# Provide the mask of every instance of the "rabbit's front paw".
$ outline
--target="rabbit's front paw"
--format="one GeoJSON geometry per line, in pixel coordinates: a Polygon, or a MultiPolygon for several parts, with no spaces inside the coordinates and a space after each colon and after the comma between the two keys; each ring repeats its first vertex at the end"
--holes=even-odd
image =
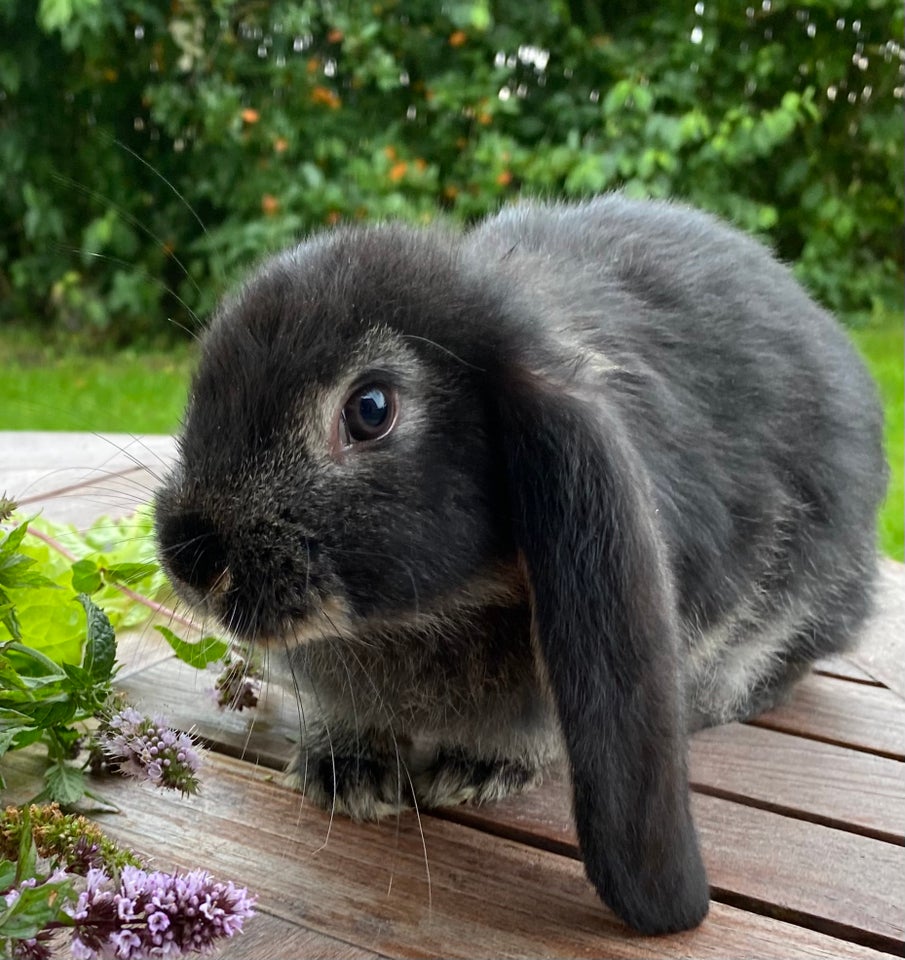
{"type": "Polygon", "coordinates": [[[289,779],[311,802],[325,809],[344,814],[356,820],[378,820],[413,807],[412,789],[403,757],[391,747],[386,750],[362,737],[351,735],[347,737],[335,734],[328,743],[323,737],[301,749],[298,765],[289,771],[289,779]]]}

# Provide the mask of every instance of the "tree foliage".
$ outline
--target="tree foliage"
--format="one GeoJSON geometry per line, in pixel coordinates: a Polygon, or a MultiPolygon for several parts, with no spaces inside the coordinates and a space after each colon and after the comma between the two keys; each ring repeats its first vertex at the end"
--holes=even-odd
{"type": "Polygon", "coordinates": [[[752,0],[752,7],[716,0],[623,4],[560,0],[539,4],[513,0],[375,0],[257,2],[117,0],[11,0],[0,9],[0,25],[13,42],[0,51],[0,284],[4,314],[124,340],[148,338],[194,322],[251,261],[317,227],[348,220],[398,217],[424,222],[445,214],[466,223],[520,194],[579,198],[620,187],[631,194],[684,198],[765,237],[826,304],[850,315],[901,301],[903,191],[902,172],[903,14],[899,0],[752,0]]]}

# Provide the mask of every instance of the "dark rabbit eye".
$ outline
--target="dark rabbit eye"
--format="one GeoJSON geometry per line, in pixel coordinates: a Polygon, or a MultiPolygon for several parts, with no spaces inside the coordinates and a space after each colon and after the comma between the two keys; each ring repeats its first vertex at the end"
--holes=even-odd
{"type": "Polygon", "coordinates": [[[344,405],[340,419],[342,440],[346,445],[378,439],[388,434],[394,426],[396,417],[396,398],[393,390],[382,384],[367,384],[354,391],[344,405]]]}

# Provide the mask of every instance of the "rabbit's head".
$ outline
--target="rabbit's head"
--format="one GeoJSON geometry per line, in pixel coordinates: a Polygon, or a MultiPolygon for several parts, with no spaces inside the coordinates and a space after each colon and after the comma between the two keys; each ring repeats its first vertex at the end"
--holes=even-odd
{"type": "Polygon", "coordinates": [[[179,592],[243,638],[297,644],[318,636],[349,637],[369,618],[400,618],[443,607],[464,592],[491,594],[518,578],[532,610],[532,636],[525,644],[556,704],[572,773],[576,822],[586,868],[602,897],[628,922],[647,933],[683,929],[701,922],[709,897],[688,805],[675,605],[643,468],[603,392],[584,383],[593,365],[578,363],[530,292],[469,252],[457,237],[440,232],[385,227],[336,232],[269,261],[220,312],[206,336],[182,434],[178,464],[157,499],[157,532],[163,561],[179,592]]]}
{"type": "Polygon", "coordinates": [[[158,498],[159,534],[163,560],[176,585],[190,601],[208,610],[239,636],[303,643],[310,634],[352,630],[363,620],[431,609],[449,596],[496,575],[513,550],[496,448],[489,423],[484,369],[466,330],[495,309],[491,298],[457,278],[455,242],[442,236],[430,238],[400,230],[343,235],[283,256],[267,265],[219,314],[206,338],[181,437],[179,467],[158,498]]]}

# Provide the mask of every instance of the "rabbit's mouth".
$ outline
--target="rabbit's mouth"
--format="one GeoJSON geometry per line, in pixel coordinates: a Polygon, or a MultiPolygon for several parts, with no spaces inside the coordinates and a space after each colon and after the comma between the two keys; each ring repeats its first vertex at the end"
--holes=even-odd
{"type": "Polygon", "coordinates": [[[356,631],[348,602],[340,596],[332,595],[321,601],[319,608],[302,616],[288,616],[275,641],[285,647],[290,648],[299,647],[311,642],[328,638],[349,638],[355,635],[356,631]]]}
{"type": "Polygon", "coordinates": [[[206,605],[214,615],[233,638],[241,643],[251,642],[264,647],[290,650],[318,640],[330,638],[352,638],[356,633],[349,604],[339,595],[318,596],[309,590],[304,603],[294,603],[274,608],[265,603],[258,604],[242,602],[225,594],[219,599],[208,597],[206,605]]]}

